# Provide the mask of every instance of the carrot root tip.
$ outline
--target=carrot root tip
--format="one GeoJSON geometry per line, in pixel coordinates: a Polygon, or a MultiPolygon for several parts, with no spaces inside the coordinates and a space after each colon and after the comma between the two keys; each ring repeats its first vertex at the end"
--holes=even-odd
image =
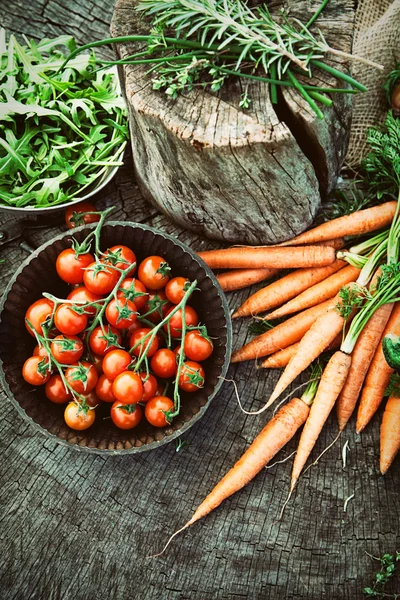
{"type": "Polygon", "coordinates": [[[194,521],[191,518],[191,520],[187,522],[184,526],[171,535],[161,552],[151,555],[150,555],[145,558],[155,558],[159,557],[164,554],[170,544],[175,537],[176,536],[190,526],[194,521]]]}

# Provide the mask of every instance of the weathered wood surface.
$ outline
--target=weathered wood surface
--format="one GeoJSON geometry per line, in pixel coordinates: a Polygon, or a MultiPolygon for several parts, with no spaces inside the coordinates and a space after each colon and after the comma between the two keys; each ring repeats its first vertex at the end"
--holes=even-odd
{"type": "MultiPolygon", "coordinates": [[[[351,97],[336,94],[332,108],[324,109],[325,119],[321,122],[296,91],[284,88],[277,107],[270,102],[268,85],[254,81],[229,81],[218,94],[199,88],[171,100],[163,93],[153,90],[150,76],[146,75],[148,65],[128,66],[119,69],[128,102],[136,176],[142,193],[167,215],[183,225],[212,238],[245,243],[275,243],[303,231],[311,222],[321,201],[331,188],[343,162],[348,142],[351,113],[351,97]],[[249,111],[239,108],[240,95],[247,86],[252,103],[249,111]]],[[[332,0],[317,24],[333,46],[346,51],[350,50],[353,30],[354,0],[332,0]]],[[[139,0],[118,0],[110,29],[114,36],[149,33],[148,22],[134,11],[139,0]]],[[[313,13],[319,2],[291,0],[284,4],[285,9],[305,23],[313,13]]],[[[124,44],[117,46],[117,53],[123,58],[144,46],[124,44]]],[[[325,78],[321,75],[320,85],[342,86],[337,81],[325,78]]],[[[282,9],[282,2],[272,2],[272,13],[282,9]]]]}
{"type": "MultiPolygon", "coordinates": [[[[370,583],[377,567],[365,553],[378,555],[400,549],[399,538],[399,459],[385,478],[378,475],[378,420],[360,436],[354,434],[354,419],[338,444],[304,475],[282,521],[274,523],[288,490],[290,464],[279,465],[261,473],[248,487],[235,495],[209,517],[178,538],[164,557],[152,560],[145,556],[159,550],[170,533],[183,524],[215,483],[229,469],[258,432],[268,416],[244,416],[237,407],[232,385],[227,382],[202,420],[184,437],[188,444],[177,454],[174,443],[139,457],[107,458],[81,454],[46,441],[20,418],[1,391],[0,396],[0,599],[8,600],[200,600],[360,600],[362,587],[370,583]],[[346,470],[342,468],[341,449],[346,439],[350,445],[346,470]],[[344,501],[351,493],[355,495],[343,512],[344,501]]],[[[30,22],[26,17],[26,7],[15,1],[3,7],[3,19],[9,29],[37,36],[65,31],[75,32],[84,41],[83,22],[76,12],[101,15],[101,20],[88,20],[93,38],[106,35],[112,6],[103,0],[93,5],[58,4],[37,0],[31,3],[30,22]]],[[[127,156],[125,166],[98,199],[98,208],[116,204],[115,218],[144,222],[168,232],[198,249],[212,247],[209,242],[174,225],[143,200],[132,178],[131,157],[127,156]]],[[[227,376],[235,378],[247,409],[258,409],[276,381],[277,374],[257,371],[251,363],[233,366],[227,376]]],[[[25,255],[16,242],[1,250],[0,286],[2,290],[25,255]]],[[[32,240],[39,245],[64,229],[60,215],[60,225],[32,233],[32,240]]],[[[336,424],[332,417],[313,454],[314,459],[336,433],[336,424]]],[[[234,321],[234,337],[236,348],[248,338],[246,322],[234,321]]],[[[232,308],[249,295],[249,290],[229,295],[232,308]]],[[[0,229],[16,218],[0,212],[0,229]]],[[[278,458],[282,458],[296,449],[294,441],[278,458]]],[[[392,590],[400,592],[398,575],[392,590]]]]}

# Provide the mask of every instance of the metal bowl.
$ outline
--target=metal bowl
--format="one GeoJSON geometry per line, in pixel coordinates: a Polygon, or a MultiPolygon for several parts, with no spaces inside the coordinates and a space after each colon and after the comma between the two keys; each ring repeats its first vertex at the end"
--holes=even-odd
{"type": "MultiPolygon", "coordinates": [[[[55,267],[56,257],[64,249],[70,246],[71,232],[64,233],[39,248],[21,265],[8,285],[0,304],[0,381],[11,402],[22,416],[48,438],[82,451],[103,454],[129,454],[154,449],[180,436],[202,417],[220,387],[229,365],[231,349],[231,321],[226,299],[214,275],[194,251],[178,240],[158,230],[136,223],[110,222],[102,229],[101,244],[103,249],[118,244],[125,244],[135,251],[138,261],[151,254],[163,255],[171,266],[173,274],[185,276],[192,280],[197,279],[199,291],[194,294],[192,304],[198,313],[201,323],[205,324],[214,342],[214,351],[211,357],[203,363],[207,379],[203,389],[191,394],[182,392],[181,412],[168,427],[160,429],[142,421],[134,430],[125,431],[117,429],[107,417],[109,412],[109,405],[99,406],[95,424],[86,431],[79,432],[68,429],[63,418],[64,407],[46,400],[43,387],[33,388],[24,381],[21,374],[22,364],[31,354],[36,341],[26,332],[24,318],[27,308],[46,291],[60,297],[66,297],[70,287],[59,279],[55,267]]],[[[73,236],[81,243],[93,226],[83,226],[73,230],[73,236]]]]}

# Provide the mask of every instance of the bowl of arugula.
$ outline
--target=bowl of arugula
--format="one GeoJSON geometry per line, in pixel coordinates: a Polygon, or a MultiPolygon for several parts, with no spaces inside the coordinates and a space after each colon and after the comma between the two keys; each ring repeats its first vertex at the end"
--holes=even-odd
{"type": "Polygon", "coordinates": [[[63,67],[64,57],[76,47],[74,37],[64,36],[21,44],[12,34],[7,42],[4,29],[0,29],[0,209],[24,212],[58,210],[92,196],[109,182],[121,165],[128,137],[126,109],[119,86],[117,72],[106,67],[108,62],[98,59],[93,53],[81,55],[63,67]]]}

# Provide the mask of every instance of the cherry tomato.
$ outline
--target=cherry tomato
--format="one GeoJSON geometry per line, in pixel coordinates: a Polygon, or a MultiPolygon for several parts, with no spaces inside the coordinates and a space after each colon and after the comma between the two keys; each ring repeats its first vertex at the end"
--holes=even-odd
{"type": "Polygon", "coordinates": [[[137,309],[137,310],[141,310],[145,305],[147,301],[148,297],[148,293],[145,287],[142,282],[137,279],[131,278],[125,278],[118,289],[117,298],[126,298],[134,303],[137,309]]]}
{"type": "MultiPolygon", "coordinates": [[[[78,306],[84,306],[79,303],[83,302],[88,303],[100,301],[102,298],[102,296],[95,294],[91,292],[84,286],[79,286],[70,292],[66,299],[73,300],[77,303],[78,306]]],[[[96,314],[96,310],[95,306],[89,306],[85,308],[85,313],[90,316],[94,316],[96,314]]]]}
{"type": "Polygon", "coordinates": [[[90,265],[94,260],[93,254],[87,253],[81,254],[77,256],[75,252],[71,247],[62,251],[58,256],[56,262],[56,269],[59,276],[62,280],[70,284],[78,284],[83,282],[84,274],[84,269],[90,265]]]}
{"type": "Polygon", "coordinates": [[[152,398],[157,394],[158,383],[156,379],[152,374],[148,374],[144,372],[139,373],[143,383],[143,393],[142,402],[146,402],[152,398]]]}
{"type": "Polygon", "coordinates": [[[102,366],[103,356],[100,356],[96,354],[92,353],[91,360],[95,368],[98,375],[101,375],[103,371],[102,370],[102,366]]]}
{"type": "MultiPolygon", "coordinates": [[[[169,324],[170,333],[173,338],[180,338],[182,334],[182,309],[179,309],[170,319],[164,326],[164,330],[168,333],[168,326],[169,324]]],[[[198,316],[195,310],[189,306],[185,306],[185,312],[186,326],[197,326],[199,321],[198,316]]],[[[173,307],[168,310],[167,315],[170,314],[174,307],[173,307]]]]}
{"type": "Polygon", "coordinates": [[[167,412],[174,407],[174,403],[170,398],[163,396],[155,396],[146,403],[145,410],[145,416],[150,424],[156,427],[164,427],[169,424],[163,411],[167,412]]]}
{"type": "Polygon", "coordinates": [[[136,261],[136,256],[132,250],[128,247],[123,245],[117,245],[110,248],[105,252],[104,261],[114,266],[119,269],[124,270],[129,269],[132,275],[136,269],[136,265],[134,268],[130,268],[136,261]]]}
{"type": "Polygon", "coordinates": [[[159,346],[159,339],[157,335],[155,336],[153,340],[150,345],[150,335],[146,340],[142,341],[145,336],[153,330],[146,328],[142,328],[133,332],[130,338],[129,344],[131,349],[138,344],[138,345],[132,352],[134,356],[140,356],[143,350],[145,350],[149,359],[158,350],[159,346]]]}
{"type": "Polygon", "coordinates": [[[139,329],[143,328],[143,325],[140,320],[137,319],[135,322],[130,325],[127,329],[127,334],[131,335],[131,334],[139,329]]]}
{"type": "Polygon", "coordinates": [[[87,394],[82,394],[85,399],[86,404],[91,408],[95,408],[101,404],[101,400],[99,399],[94,388],[94,390],[93,390],[87,394]]]}
{"type": "Polygon", "coordinates": [[[122,404],[117,401],[111,407],[110,415],[113,422],[119,429],[127,430],[132,429],[138,425],[142,418],[143,414],[143,410],[139,405],[135,404],[125,405],[127,404],[122,404]]]}
{"type": "MultiPolygon", "coordinates": [[[[179,357],[181,350],[181,345],[177,346],[174,350],[174,354],[177,356],[175,357],[179,357]]],[[[177,359],[178,361],[178,358],[177,359]]]]}
{"type": "Polygon", "coordinates": [[[168,300],[173,304],[177,305],[183,298],[187,290],[190,285],[190,281],[186,278],[182,277],[173,277],[167,284],[165,289],[165,293],[168,300]]]}
{"type": "Polygon", "coordinates": [[[71,229],[85,224],[89,224],[100,221],[100,215],[83,214],[89,212],[96,212],[96,209],[94,205],[88,202],[82,202],[74,205],[68,208],[65,213],[65,221],[68,228],[71,229]]]}
{"type": "Polygon", "coordinates": [[[43,385],[49,380],[51,373],[49,369],[49,363],[47,359],[39,356],[30,356],[25,362],[22,369],[22,375],[25,381],[30,384],[36,386],[43,385]]]}
{"type": "Polygon", "coordinates": [[[43,335],[43,331],[41,326],[52,313],[54,308],[54,302],[46,298],[41,298],[28,307],[25,316],[25,324],[28,331],[30,335],[34,336],[34,334],[27,323],[28,320],[33,327],[35,331],[41,335],[43,335]]]}
{"type": "Polygon", "coordinates": [[[110,324],[118,329],[126,329],[136,321],[137,317],[137,310],[135,304],[131,301],[125,298],[113,299],[108,303],[105,312],[105,316],[110,324]]]}
{"type": "Polygon", "coordinates": [[[199,390],[204,386],[205,374],[204,370],[202,366],[196,362],[192,361],[186,361],[183,365],[180,375],[179,380],[179,387],[183,390],[187,392],[194,392],[199,390]]]}
{"type": "Polygon", "coordinates": [[[146,319],[150,321],[155,324],[160,322],[166,315],[171,305],[167,300],[164,291],[156,291],[148,295],[147,301],[142,311],[142,314],[145,315],[146,319]]]}
{"type": "Polygon", "coordinates": [[[118,349],[110,351],[106,354],[103,360],[102,367],[104,373],[109,379],[113,381],[119,374],[127,370],[127,368],[131,362],[132,358],[130,354],[124,350],[118,349]]]}
{"type": "Polygon", "coordinates": [[[133,404],[141,401],[143,394],[143,386],[142,381],[139,375],[131,371],[125,371],[117,376],[113,383],[112,391],[117,401],[123,404],[133,404]]]}
{"type": "Polygon", "coordinates": [[[115,401],[115,397],[112,390],[113,381],[106,376],[107,375],[102,374],[99,378],[95,388],[96,394],[100,400],[110,403],[115,401]]]}
{"type": "Polygon", "coordinates": [[[65,371],[65,377],[72,389],[80,394],[87,394],[95,388],[98,378],[97,372],[93,364],[82,360],[79,364],[72,365],[65,371]]]}
{"type": "Polygon", "coordinates": [[[199,330],[193,330],[188,332],[185,337],[184,344],[184,350],[186,357],[191,360],[198,361],[203,361],[210,357],[213,351],[213,344],[211,340],[203,336],[199,330]]]}
{"type": "Polygon", "coordinates": [[[95,411],[92,409],[85,409],[75,402],[70,402],[65,409],[64,414],[64,419],[67,425],[72,429],[80,431],[84,430],[88,428],[94,423],[95,419],[95,411]]]}
{"type": "Polygon", "coordinates": [[[94,328],[89,338],[89,345],[93,353],[97,354],[99,356],[104,356],[108,352],[117,349],[117,345],[121,345],[122,340],[122,336],[120,331],[114,327],[109,325],[105,328],[104,326],[105,334],[100,326],[94,328]]]}
{"type": "Polygon", "coordinates": [[[76,336],[71,336],[59,335],[51,342],[51,352],[54,358],[61,364],[72,364],[78,361],[82,356],[84,349],[83,341],[76,336]]]}
{"type": "Polygon", "coordinates": [[[48,353],[46,349],[42,346],[38,345],[36,345],[33,351],[33,356],[39,356],[43,358],[44,358],[48,357],[48,353]]]}
{"type": "Polygon", "coordinates": [[[54,403],[59,404],[63,404],[67,402],[72,400],[72,395],[69,389],[65,387],[60,375],[58,374],[53,374],[47,382],[45,386],[45,393],[47,398],[54,403]]]}
{"type": "Polygon", "coordinates": [[[88,266],[84,272],[83,282],[88,290],[99,295],[105,295],[111,292],[118,282],[119,278],[119,273],[109,265],[99,262],[100,263],[93,262],[88,266]]]}
{"type": "Polygon", "coordinates": [[[170,267],[163,257],[157,256],[149,256],[140,263],[138,271],[138,277],[143,284],[149,289],[156,290],[163,288],[169,280],[170,267]]]}
{"type": "Polygon", "coordinates": [[[152,356],[151,361],[151,368],[155,375],[162,378],[168,378],[173,377],[176,373],[177,368],[176,355],[173,351],[167,348],[164,348],[159,350],[152,356]]]}
{"type": "Polygon", "coordinates": [[[81,332],[86,328],[88,319],[87,315],[77,313],[67,304],[62,304],[57,307],[54,317],[54,323],[59,331],[67,335],[75,335],[81,332]]]}

